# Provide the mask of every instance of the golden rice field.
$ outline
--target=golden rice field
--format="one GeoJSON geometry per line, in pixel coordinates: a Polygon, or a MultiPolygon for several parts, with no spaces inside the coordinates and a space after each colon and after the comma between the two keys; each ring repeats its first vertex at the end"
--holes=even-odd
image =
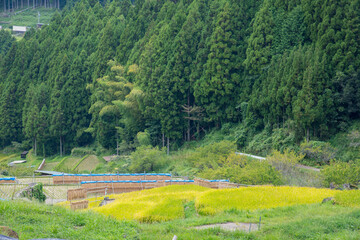
{"type": "Polygon", "coordinates": [[[336,204],[337,204],[348,207],[360,207],[360,191],[358,190],[349,190],[345,191],[340,191],[335,194],[335,200],[336,204]]]}
{"type": "Polygon", "coordinates": [[[92,208],[94,210],[103,214],[112,216],[118,219],[127,219],[129,220],[134,219],[143,222],[151,222],[166,221],[174,219],[183,218],[185,214],[183,204],[185,202],[194,200],[200,194],[210,189],[194,185],[184,186],[174,186],[170,186],[142,191],[113,195],[111,197],[116,199],[114,202],[102,207],[92,208]]]}
{"type": "Polygon", "coordinates": [[[319,203],[325,198],[334,196],[338,191],[334,190],[300,187],[277,187],[267,186],[217,190],[191,185],[187,186],[170,186],[148,190],[115,195],[109,196],[116,199],[115,201],[103,207],[96,207],[100,202],[93,202],[95,199],[88,199],[93,203],[89,206],[95,211],[118,219],[137,220],[141,222],[149,222],[166,221],[176,219],[184,218],[184,203],[190,201],[195,201],[196,210],[199,214],[206,215],[213,215],[230,209],[247,210],[267,209],[295,205],[319,203]]]}
{"type": "Polygon", "coordinates": [[[334,196],[337,191],[328,189],[322,189],[303,187],[282,187],[262,186],[260,187],[255,187],[232,189],[211,190],[197,197],[195,203],[197,211],[201,214],[206,215],[211,215],[231,209],[246,210],[268,209],[272,208],[306,204],[319,203],[325,198],[334,196]]]}

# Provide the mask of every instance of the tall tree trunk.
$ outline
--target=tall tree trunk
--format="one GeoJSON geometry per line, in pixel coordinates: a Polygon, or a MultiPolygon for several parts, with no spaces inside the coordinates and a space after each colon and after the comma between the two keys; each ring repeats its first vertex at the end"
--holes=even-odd
{"type": "Polygon", "coordinates": [[[43,155],[45,159],[46,156],[45,143],[43,143],[43,155]]]}
{"type": "Polygon", "coordinates": [[[29,9],[30,5],[30,0],[28,0],[27,2],[27,6],[29,9]]]}
{"type": "Polygon", "coordinates": [[[119,141],[117,137],[117,145],[116,150],[117,154],[116,152],[117,156],[119,156],[119,141]]]}
{"type": "Polygon", "coordinates": [[[307,127],[306,132],[306,141],[309,142],[310,140],[310,127],[307,127]]]}
{"type": "Polygon", "coordinates": [[[4,0],[3,4],[4,2],[4,12],[6,12],[6,0],[4,0]]]}
{"type": "Polygon", "coordinates": [[[165,145],[165,136],[163,132],[162,137],[162,146],[164,149],[165,145]]]}
{"type": "Polygon", "coordinates": [[[60,135],[60,156],[62,156],[62,137],[60,135]]]}
{"type": "Polygon", "coordinates": [[[167,137],[167,155],[169,155],[169,137],[167,137]]]}
{"type": "Polygon", "coordinates": [[[34,141],[34,146],[35,156],[37,156],[37,141],[35,136],[34,141]]]}
{"type": "MultiPolygon", "coordinates": [[[[187,141],[190,141],[190,133],[191,135],[190,130],[191,132],[190,127],[190,111],[187,112],[188,118],[188,122],[187,137],[187,141]]],[[[190,98],[189,94],[190,95],[188,91],[187,102],[187,103],[190,108],[190,98]]]]}
{"type": "Polygon", "coordinates": [[[201,139],[200,138],[200,124],[198,121],[197,126],[197,140],[201,139]]]}

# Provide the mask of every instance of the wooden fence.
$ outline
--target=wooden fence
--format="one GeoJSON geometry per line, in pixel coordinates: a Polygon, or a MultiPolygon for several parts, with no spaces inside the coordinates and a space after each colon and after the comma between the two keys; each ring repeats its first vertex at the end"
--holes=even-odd
{"type": "Polygon", "coordinates": [[[124,180],[131,181],[136,181],[153,180],[160,181],[171,180],[171,174],[151,174],[143,173],[141,174],[71,174],[53,175],[53,180],[54,184],[80,184],[81,182],[88,181],[126,181],[124,180]]]}
{"type": "Polygon", "coordinates": [[[80,188],[76,189],[69,189],[67,192],[67,200],[70,201],[74,200],[85,199],[87,197],[87,193],[86,189],[80,188]]]}
{"type": "Polygon", "coordinates": [[[239,187],[239,185],[234,183],[230,183],[229,181],[225,180],[213,180],[199,179],[195,179],[194,181],[195,183],[193,184],[197,185],[210,188],[217,189],[231,188],[235,188],[239,187]]]}
{"type": "Polygon", "coordinates": [[[15,178],[13,177],[11,178],[0,178],[0,184],[9,183],[16,183],[15,178]]]}
{"type": "Polygon", "coordinates": [[[84,201],[72,202],[70,204],[72,210],[77,210],[89,208],[88,207],[89,202],[86,200],[82,200],[84,201]]]}

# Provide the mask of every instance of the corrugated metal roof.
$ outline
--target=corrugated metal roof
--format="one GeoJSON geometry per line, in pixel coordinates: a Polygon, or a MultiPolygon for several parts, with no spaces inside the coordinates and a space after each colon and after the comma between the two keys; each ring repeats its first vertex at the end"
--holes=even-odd
{"type": "Polygon", "coordinates": [[[61,172],[53,171],[48,171],[38,170],[33,171],[36,173],[40,173],[46,175],[67,175],[69,174],[61,172]]]}

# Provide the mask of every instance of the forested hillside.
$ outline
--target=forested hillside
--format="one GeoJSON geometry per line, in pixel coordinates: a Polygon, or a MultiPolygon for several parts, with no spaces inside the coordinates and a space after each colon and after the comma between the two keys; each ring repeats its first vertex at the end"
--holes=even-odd
{"type": "Polygon", "coordinates": [[[14,141],[28,143],[38,154],[69,153],[73,147],[97,143],[106,148],[131,148],[133,142],[142,138],[149,139],[153,145],[179,146],[185,142],[203,137],[207,131],[233,122],[242,126],[237,134],[237,142],[240,146],[246,144],[248,138],[263,130],[286,129],[285,139],[290,133],[298,143],[302,140],[327,139],[333,134],[346,128],[351,121],[360,118],[360,57],[359,52],[360,0],[208,0],[159,0],[113,1],[104,5],[92,0],[84,0],[55,14],[50,25],[38,31],[30,30],[21,41],[14,41],[8,32],[0,31],[0,148],[14,141]]]}

